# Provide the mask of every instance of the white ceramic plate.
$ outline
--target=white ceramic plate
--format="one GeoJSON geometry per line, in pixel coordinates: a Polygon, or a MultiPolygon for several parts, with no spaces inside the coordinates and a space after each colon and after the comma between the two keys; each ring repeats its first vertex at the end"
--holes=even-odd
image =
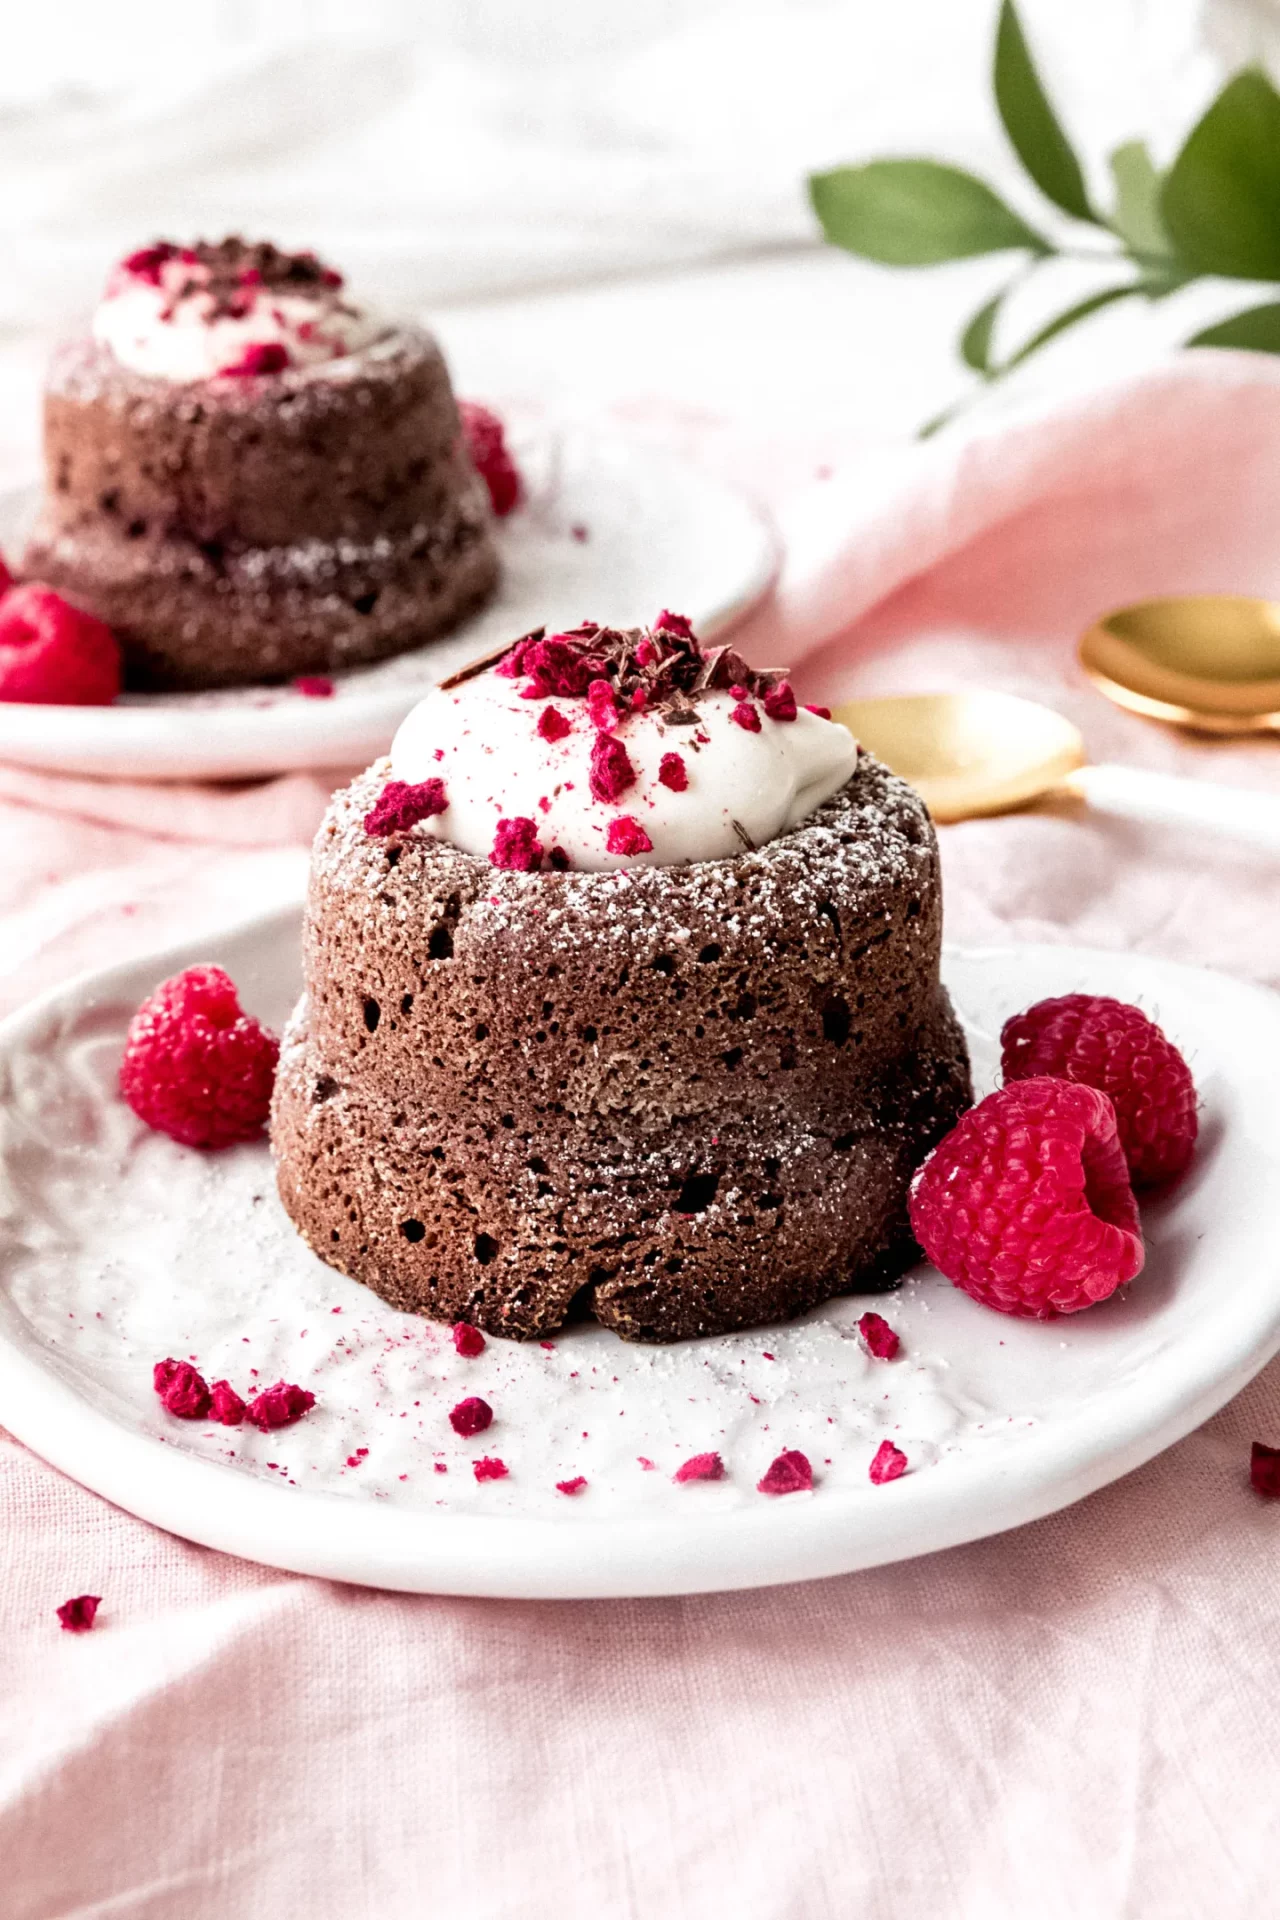
{"type": "MultiPolygon", "coordinates": [[[[504,571],[498,593],[479,615],[445,638],[394,659],[334,676],[336,693],[329,699],[306,698],[291,686],[242,688],[198,694],[129,694],[107,709],[0,704],[0,761],[48,770],[116,778],[204,780],[255,777],[305,767],[359,767],[386,750],[398,723],[431,683],[465,662],[539,624],[564,627],[589,617],[624,626],[652,620],[663,606],[689,614],[703,637],[726,631],[766,593],[776,571],[777,551],[770,528],[748,502],[711,476],[663,453],[582,433],[543,433],[512,437],[527,489],[527,501],[497,529],[504,571]]],[[[30,492],[0,497],[0,549],[17,552],[36,500],[30,492]]]]}
{"type": "MultiPolygon", "coordinates": [[[[1101,989],[1145,1004],[1190,1054],[1204,1102],[1204,1134],[1194,1169],[1175,1193],[1147,1208],[1148,1268],[1125,1296],[1056,1324],[1022,1323],[986,1311],[923,1268],[896,1295],[835,1301],[790,1325],[660,1348],[629,1347],[598,1327],[578,1327],[539,1346],[491,1340],[478,1360],[458,1357],[445,1329],[397,1312],[319,1263],[293,1235],[276,1200],[265,1145],[202,1156],[143,1129],[113,1093],[122,1035],[130,1010],[164,973],[211,953],[171,952],[65,987],[0,1028],[0,1423],[82,1484],[175,1534],[273,1565],[375,1586],[502,1596],[619,1596],[729,1589],[840,1573],[968,1541],[1049,1513],[1130,1470],[1204,1420],[1241,1387],[1280,1345],[1280,1149],[1273,1104],[1280,1059],[1280,999],[1228,979],[1135,955],[1030,947],[950,954],[945,969],[987,1086],[1003,1018],[1046,993],[1101,989]],[[294,1428],[271,1434],[173,1420],[150,1390],[152,1361],[172,1354],[246,1388],[284,1376],[316,1391],[316,1409],[294,1428]],[[754,1489],[768,1462],[785,1446],[808,1453],[819,1481],[813,1493],[769,1499],[754,1489]],[[871,1303],[901,1332],[904,1353],[890,1364],[868,1358],[854,1324],[871,1303]],[[476,1441],[453,1436],[447,1409],[476,1392],[494,1406],[495,1424],[476,1441]],[[721,1484],[674,1485],[670,1475],[687,1456],[720,1450],[730,1473],[721,1484]],[[886,1435],[906,1451],[911,1470],[895,1483],[871,1486],[866,1467],[886,1435]],[[510,1477],[477,1484],[471,1463],[482,1454],[503,1458],[510,1477]],[[588,1488],[569,1498],[555,1484],[581,1474],[588,1488]]],[[[253,1011],[278,1025],[298,990],[298,913],[290,909],[213,944],[253,1011]]]]}

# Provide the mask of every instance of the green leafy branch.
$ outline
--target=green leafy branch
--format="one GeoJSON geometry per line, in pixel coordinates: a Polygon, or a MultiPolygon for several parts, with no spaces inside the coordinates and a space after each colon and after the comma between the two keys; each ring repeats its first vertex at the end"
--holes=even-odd
{"type": "MultiPolygon", "coordinates": [[[[960,356],[985,385],[998,380],[1060,334],[1109,304],[1136,297],[1155,302],[1203,275],[1280,283],[1280,95],[1261,71],[1245,70],[1231,79],[1190,133],[1170,168],[1161,176],[1142,140],[1129,141],[1110,154],[1112,208],[1103,213],[1091,201],[1081,165],[1040,81],[1013,0],[1002,0],[994,52],[993,86],[1000,119],[1016,154],[1035,187],[1056,209],[1106,236],[1106,247],[1059,245],[1031,225],[982,180],[966,170],[926,159],[883,159],[813,175],[808,182],[812,204],[828,241],[862,257],[893,266],[923,266],[990,253],[1015,252],[1023,256],[1007,284],[972,316],[959,337],[960,356]],[[1107,262],[1125,277],[1075,303],[999,359],[994,354],[994,332],[1004,303],[1040,264],[1054,258],[1107,262]]],[[[1266,302],[1197,333],[1186,344],[1280,352],[1280,302],[1266,302]]],[[[951,417],[954,407],[921,430],[928,434],[951,417]]]]}

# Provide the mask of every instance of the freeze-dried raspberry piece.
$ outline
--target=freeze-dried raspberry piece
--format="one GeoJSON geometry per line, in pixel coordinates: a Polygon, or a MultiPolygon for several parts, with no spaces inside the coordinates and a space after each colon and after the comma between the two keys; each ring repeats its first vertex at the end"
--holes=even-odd
{"type": "Polygon", "coordinates": [[[440,814],[447,810],[449,804],[444,783],[438,776],[419,783],[408,783],[398,780],[388,780],[369,813],[365,815],[363,822],[365,833],[373,837],[385,837],[394,833],[406,832],[421,821],[440,814]]]}
{"type": "Polygon", "coordinates": [[[810,1462],[804,1454],[796,1450],[784,1450],[773,1461],[757,1485],[757,1490],[768,1495],[781,1495],[810,1490],[814,1484],[810,1462]]]}
{"type": "Polygon", "coordinates": [[[1015,1315],[1044,1318],[1081,1309],[1103,1299],[1142,1270],[1144,1253],[1141,1229],[1110,1099],[1095,1089],[1061,1079],[1039,1078],[1013,1082],[968,1111],[916,1172],[909,1200],[911,1226],[926,1254],[949,1279],[982,1303],[1015,1315]]]}
{"type": "Polygon", "coordinates": [[[831,709],[825,706],[805,703],[805,710],[824,720],[831,720],[832,716],[831,709]]]}
{"type": "Polygon", "coordinates": [[[730,713],[730,720],[746,731],[759,734],[762,725],[757,708],[751,702],[743,700],[735,706],[730,713]]]}
{"type": "Polygon", "coordinates": [[[1198,1131],[1197,1095],[1190,1070],[1181,1053],[1139,1008],[1105,996],[1072,994],[1040,1002],[1006,1022],[1002,1032],[1002,1071],[1006,1083],[1045,1075],[1086,1084],[1106,1094],[1114,1105],[1120,1141],[1135,1185],[1169,1180],[1184,1171],[1192,1156],[1198,1131]]]}
{"type": "Polygon", "coordinates": [[[243,1422],[247,1410],[245,1402],[226,1379],[214,1382],[210,1390],[210,1418],[216,1422],[229,1426],[238,1426],[243,1422]]]}
{"type": "Polygon", "coordinates": [[[57,1607],[56,1614],[64,1631],[84,1632],[93,1628],[97,1612],[101,1604],[101,1596],[85,1594],[68,1600],[57,1607]]]}
{"type": "Polygon", "coordinates": [[[653,633],[664,632],[675,634],[687,640],[693,640],[695,636],[690,619],[686,616],[663,609],[658,615],[653,624],[653,633]]]}
{"type": "Polygon", "coordinates": [[[563,1494],[573,1497],[579,1495],[588,1485],[587,1477],[579,1475],[556,1483],[556,1490],[563,1494]]]}
{"type": "Polygon", "coordinates": [[[280,1381],[257,1396],[247,1407],[247,1419],[263,1432],[293,1425],[315,1405],[315,1394],[297,1385],[280,1381]]]}
{"type": "Polygon", "coordinates": [[[658,781],[665,787],[674,792],[685,792],[688,787],[688,775],[685,763],[681,755],[675,752],[667,752],[662,755],[659,764],[658,781]]]}
{"type": "Polygon", "coordinates": [[[859,1331],[873,1357],[889,1360],[895,1357],[899,1350],[900,1343],[898,1335],[879,1314],[869,1311],[861,1316],[858,1323],[859,1331]]]}
{"type": "Polygon", "coordinates": [[[907,1456],[892,1442],[886,1439],[880,1445],[869,1466],[869,1476],[873,1484],[882,1484],[902,1476],[908,1468],[907,1456]]]}
{"type": "Polygon", "coordinates": [[[297,692],[304,697],[315,699],[326,699],[335,696],[335,684],[330,677],[321,675],[308,675],[295,678],[292,684],[297,692]]]}
{"type": "Polygon", "coordinates": [[[113,633],[103,622],[73,606],[46,585],[31,583],[7,589],[0,601],[0,702],[84,706],[112,704],[119,693],[121,684],[121,653],[113,633]]]}
{"type": "Polygon", "coordinates": [[[559,709],[552,705],[546,705],[540,713],[536,729],[541,738],[550,743],[554,743],[568,735],[572,730],[572,723],[559,709]]]}
{"type": "Polygon", "coordinates": [[[501,1458],[484,1456],[476,1460],[473,1465],[474,1478],[479,1482],[501,1479],[508,1476],[508,1469],[501,1458]]]}
{"type": "Polygon", "coordinates": [[[1251,1445],[1250,1481],[1254,1491],[1266,1498],[1280,1498],[1280,1448],[1273,1448],[1255,1440],[1251,1445]]]}
{"type": "Polygon", "coordinates": [[[458,406],[465,441],[473,463],[486,483],[495,517],[505,517],[514,509],[521,497],[522,483],[518,469],[506,445],[503,422],[490,409],[476,402],[459,401],[458,406]]]}
{"type": "Polygon", "coordinates": [[[452,1326],[452,1338],[456,1351],[464,1357],[475,1357],[485,1350],[486,1342],[484,1335],[477,1327],[464,1321],[459,1321],[452,1326]]]}
{"type": "Polygon", "coordinates": [[[612,688],[607,679],[597,678],[587,683],[586,698],[590,720],[599,731],[607,732],[618,723],[619,715],[612,688]]]}
{"type": "Polygon", "coordinates": [[[606,732],[599,732],[595,738],[590,759],[589,785],[592,796],[603,804],[612,804],[637,781],[635,770],[624,745],[616,736],[606,732]]]}
{"type": "Polygon", "coordinates": [[[480,1397],[470,1396],[457,1403],[448,1414],[449,1422],[455,1432],[462,1437],[470,1438],[488,1429],[493,1420],[493,1411],[490,1405],[480,1397]]]}
{"type": "Polygon", "coordinates": [[[130,1023],[120,1073],[120,1089],[125,1100],[148,1125],[189,1146],[217,1148],[257,1137],[267,1119],[279,1048],[277,1039],[241,1010],[234,984],[220,967],[192,967],[162,983],[141,1006],[130,1023]]]}
{"type": "Polygon", "coordinates": [[[552,697],[579,697],[585,694],[588,683],[600,675],[604,662],[591,653],[582,639],[566,635],[553,635],[547,638],[524,642],[501,662],[496,671],[516,677],[527,673],[530,677],[529,685],[522,690],[522,697],[536,699],[552,697]]]}
{"type": "Polygon", "coordinates": [[[497,823],[493,848],[490,855],[490,863],[500,869],[529,872],[538,870],[543,856],[543,848],[537,838],[536,824],[531,818],[520,816],[510,819],[500,818],[497,823]]]}
{"type": "Polygon", "coordinates": [[[796,720],[798,709],[793,690],[789,682],[782,680],[764,693],[763,703],[766,716],[777,722],[790,722],[796,720]]]}
{"type": "Polygon", "coordinates": [[[209,1411],[211,1398],[207,1383],[193,1365],[170,1358],[156,1363],[153,1369],[153,1386],[166,1410],[177,1417],[187,1419],[203,1419],[209,1411]]]}
{"type": "Polygon", "coordinates": [[[606,848],[609,853],[629,857],[652,851],[653,842],[641,825],[631,816],[619,816],[610,822],[606,840],[606,848]]]}
{"type": "Polygon", "coordinates": [[[282,342],[248,344],[237,361],[218,370],[222,376],[243,377],[255,377],[275,374],[283,371],[290,365],[290,355],[282,342]]]}
{"type": "Polygon", "coordinates": [[[719,1452],[706,1452],[691,1457],[682,1464],[673,1475],[673,1480],[679,1484],[701,1481],[717,1481],[725,1477],[724,1464],[719,1452]]]}

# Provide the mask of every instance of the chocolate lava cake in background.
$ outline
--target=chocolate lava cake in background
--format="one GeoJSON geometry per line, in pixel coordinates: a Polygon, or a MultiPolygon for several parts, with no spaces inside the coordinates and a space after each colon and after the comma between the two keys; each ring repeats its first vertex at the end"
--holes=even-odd
{"type": "Polygon", "coordinates": [[[781,675],[753,672],[726,647],[702,651],[684,619],[663,614],[652,632],[537,634],[433,690],[403,724],[390,754],[335,797],[315,843],[304,942],[305,991],[284,1038],[271,1130],[280,1194],[293,1222],[318,1256],[402,1308],[524,1339],[589,1314],[630,1340],[667,1341],[789,1318],[833,1295],[888,1286],[917,1255],[906,1215],[911,1173],[972,1099],[965,1042],[939,977],[941,894],[936,836],[920,798],[818,711],[799,708],[781,675]]]}
{"type": "Polygon", "coordinates": [[[208,688],[337,670],[404,651],[454,627],[490,595],[498,577],[488,495],[463,442],[447,368],[435,340],[416,326],[385,324],[349,300],[341,276],[310,255],[230,240],[187,248],[161,242],[131,255],[114,271],[89,336],[63,347],[53,359],[44,396],[45,495],[21,568],[111,625],[124,650],[127,685],[137,688],[208,688]]]}

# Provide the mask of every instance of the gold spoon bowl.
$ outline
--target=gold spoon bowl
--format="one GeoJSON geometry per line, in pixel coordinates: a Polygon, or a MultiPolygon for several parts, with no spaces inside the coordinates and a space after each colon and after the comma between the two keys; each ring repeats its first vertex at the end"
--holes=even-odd
{"type": "Polygon", "coordinates": [[[1211,595],[1154,599],[1119,609],[1098,620],[1082,637],[1078,654],[1087,676],[1112,702],[1141,715],[1200,732],[1229,735],[1280,731],[1280,603],[1241,596],[1211,595]]]}
{"type": "Polygon", "coordinates": [[[1047,798],[1084,800],[1093,812],[1180,828],[1189,840],[1197,833],[1223,834],[1271,852],[1280,852],[1280,797],[1131,767],[1087,764],[1082,735],[1067,719],[1039,703],[996,692],[905,696],[848,702],[832,713],[870,752],[917,788],[939,824],[1018,810],[1047,798]]]}

